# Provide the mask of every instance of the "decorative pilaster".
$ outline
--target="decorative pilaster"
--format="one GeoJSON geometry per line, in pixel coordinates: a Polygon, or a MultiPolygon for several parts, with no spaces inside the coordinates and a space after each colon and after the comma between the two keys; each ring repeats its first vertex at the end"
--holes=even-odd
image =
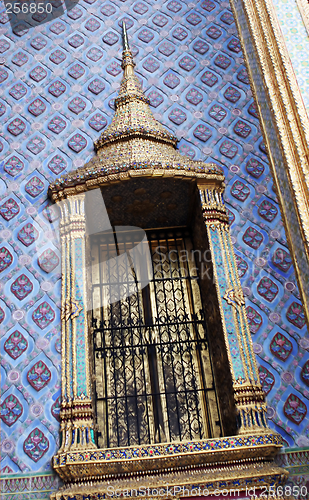
{"type": "Polygon", "coordinates": [[[86,229],[84,203],[85,194],[73,196],[58,203],[61,213],[60,231],[62,255],[62,304],[61,313],[62,335],[62,400],[60,416],[61,424],[61,445],[58,455],[55,460],[64,452],[71,450],[96,448],[94,440],[94,422],[91,395],[90,364],[88,332],[87,303],[85,250],[85,235],[86,229]]]}
{"type": "Polygon", "coordinates": [[[266,406],[263,392],[260,385],[253,347],[245,310],[245,303],[238,275],[235,257],[231,240],[227,215],[223,200],[223,187],[207,187],[199,186],[204,220],[206,225],[213,266],[215,282],[229,363],[232,376],[235,403],[240,416],[240,426],[239,433],[260,432],[267,429],[266,416],[266,406]]]}

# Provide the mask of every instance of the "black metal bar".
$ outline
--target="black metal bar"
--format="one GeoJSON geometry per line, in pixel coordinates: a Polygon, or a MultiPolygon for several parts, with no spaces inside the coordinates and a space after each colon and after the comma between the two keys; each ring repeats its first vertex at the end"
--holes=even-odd
{"type": "MultiPolygon", "coordinates": [[[[107,265],[109,283],[103,283],[100,269],[100,284],[93,284],[93,291],[100,287],[101,311],[99,328],[96,320],[93,321],[94,350],[94,363],[102,363],[101,370],[104,388],[101,398],[96,391],[97,401],[103,401],[105,405],[105,424],[107,446],[121,446],[151,442],[151,423],[148,405],[148,400],[152,401],[155,435],[155,439],[167,439],[160,432],[164,429],[163,410],[161,403],[161,397],[165,399],[170,439],[199,439],[212,434],[211,415],[207,393],[214,392],[218,406],[218,401],[213,379],[213,366],[210,358],[210,364],[212,376],[210,380],[211,386],[207,386],[208,378],[204,372],[204,361],[201,351],[207,348],[207,333],[203,311],[196,312],[195,295],[199,287],[199,276],[193,275],[194,259],[184,263],[180,260],[181,250],[187,251],[185,231],[170,230],[151,232],[153,277],[151,281],[154,292],[154,307],[151,297],[150,284],[146,290],[138,291],[138,281],[132,269],[137,292],[125,300],[103,307],[103,287],[107,286],[108,294],[111,295],[113,286],[117,286],[119,292],[124,287],[133,286],[129,276],[131,269],[127,264],[120,283],[119,267],[107,265]],[[112,387],[108,388],[108,372],[109,368],[112,387]],[[150,384],[148,391],[146,372],[148,368],[150,384]],[[160,382],[157,363],[161,359],[160,382]],[[206,413],[206,423],[203,417],[203,400],[206,413]],[[111,272],[119,280],[111,281],[111,272]],[[196,383],[197,371],[199,371],[200,383],[196,383]],[[151,337],[154,330],[158,333],[156,339],[151,337]],[[196,289],[193,293],[193,281],[197,282],[196,289]],[[173,303],[173,312],[169,310],[169,303],[173,303]],[[159,247],[164,248],[163,254],[157,251],[159,247]],[[171,251],[175,256],[172,262],[171,251]],[[129,365],[132,370],[126,370],[129,365]]],[[[127,242],[124,238],[122,251],[128,252],[130,245],[138,242],[127,242]]],[[[107,242],[104,251],[109,260],[111,242],[107,242]]],[[[118,256],[120,249],[117,245],[118,256]]]]}

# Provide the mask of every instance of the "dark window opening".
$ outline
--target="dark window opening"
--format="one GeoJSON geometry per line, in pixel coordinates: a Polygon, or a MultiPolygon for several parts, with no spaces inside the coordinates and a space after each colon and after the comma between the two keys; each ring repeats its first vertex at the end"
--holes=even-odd
{"type": "Polygon", "coordinates": [[[95,391],[98,432],[98,446],[103,447],[114,447],[161,442],[197,440],[222,435],[217,396],[214,383],[212,362],[209,352],[206,325],[200,291],[198,271],[195,261],[196,254],[193,250],[190,234],[187,229],[150,230],[147,234],[151,255],[152,278],[143,289],[138,279],[138,269],[134,269],[130,258],[125,258],[136,244],[129,231],[115,245],[115,236],[112,232],[103,237],[99,234],[91,237],[92,271],[93,335],[95,391]],[[118,296],[127,296],[121,300],[113,302],[118,296]]]}

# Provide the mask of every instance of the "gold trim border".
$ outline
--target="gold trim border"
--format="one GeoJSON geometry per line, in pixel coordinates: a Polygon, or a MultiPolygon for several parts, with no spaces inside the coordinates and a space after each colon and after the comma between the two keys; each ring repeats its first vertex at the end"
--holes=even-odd
{"type": "Polygon", "coordinates": [[[257,104],[263,135],[268,146],[269,159],[279,200],[280,207],[297,279],[307,322],[309,326],[309,298],[306,290],[309,282],[309,139],[309,119],[302,98],[274,8],[272,0],[230,0],[240,39],[254,97],[257,104]],[[239,3],[241,3],[256,54],[258,66],[263,79],[266,94],[282,155],[289,184],[289,190],[297,218],[303,246],[297,241],[293,241],[292,229],[287,216],[288,204],[282,192],[276,165],[267,135],[266,126],[262,118],[257,93],[258,81],[256,85],[250,68],[250,59],[246,51],[246,43],[244,39],[238,14],[239,3]],[[307,269],[301,269],[299,264],[304,261],[307,269]]]}

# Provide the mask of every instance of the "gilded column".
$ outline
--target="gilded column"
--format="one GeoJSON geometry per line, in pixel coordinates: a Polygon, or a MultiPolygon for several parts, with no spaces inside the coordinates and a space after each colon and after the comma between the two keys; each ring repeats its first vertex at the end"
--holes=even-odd
{"type": "Polygon", "coordinates": [[[240,426],[239,433],[256,432],[267,429],[266,416],[266,406],[263,393],[259,382],[258,372],[245,310],[245,303],[240,283],[229,229],[228,218],[223,200],[223,188],[213,187],[207,187],[199,185],[204,221],[205,221],[211,254],[215,281],[226,347],[233,383],[234,397],[240,420],[240,426]]]}
{"type": "Polygon", "coordinates": [[[60,233],[61,237],[62,261],[62,309],[61,313],[62,331],[62,401],[60,417],[61,421],[61,445],[58,456],[67,450],[96,448],[94,437],[94,417],[91,396],[91,381],[88,330],[86,275],[86,252],[85,241],[86,227],[84,203],[85,194],[79,194],[68,198],[58,203],[61,213],[60,233]]]}

